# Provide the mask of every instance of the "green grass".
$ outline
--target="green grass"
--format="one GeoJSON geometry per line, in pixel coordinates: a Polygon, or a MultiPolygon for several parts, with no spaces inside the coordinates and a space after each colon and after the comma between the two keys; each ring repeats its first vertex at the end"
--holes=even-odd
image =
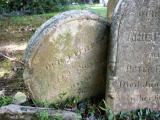
{"type": "Polygon", "coordinates": [[[93,5],[95,6],[88,7],[87,10],[94,12],[99,15],[105,18],[106,18],[107,14],[107,8],[105,7],[103,7],[99,5],[93,5]]]}
{"type": "Polygon", "coordinates": [[[9,96],[4,96],[0,97],[0,107],[3,106],[11,104],[13,100],[13,98],[9,96]]]}
{"type": "Polygon", "coordinates": [[[3,23],[12,23],[12,25],[30,25],[28,24],[35,26],[39,25],[46,21],[48,19],[62,12],[69,10],[75,10],[73,9],[80,10],[88,10],[96,13],[101,16],[106,17],[106,7],[102,7],[102,6],[96,4],[94,5],[87,5],[83,4],[85,5],[79,5],[69,6],[65,6],[64,9],[61,10],[63,11],[48,13],[36,15],[17,16],[2,18],[0,20],[0,26],[5,25],[7,25],[3,23]]]}
{"type": "Polygon", "coordinates": [[[40,111],[39,116],[38,115],[39,120],[51,120],[51,119],[47,111],[43,110],[45,111],[40,111]]]}
{"type": "MultiPolygon", "coordinates": [[[[79,4],[81,5],[76,5],[64,6],[61,11],[57,12],[47,13],[43,14],[31,15],[18,16],[6,17],[0,17],[0,46],[1,44],[15,43],[19,43],[23,42],[23,43],[28,41],[38,27],[50,18],[65,11],[70,10],[88,10],[96,13],[101,16],[106,17],[106,7],[103,7],[97,4],[92,5],[86,4],[79,4]]],[[[0,67],[0,78],[1,78],[11,73],[12,63],[8,61],[0,61],[1,62],[0,67]]],[[[22,56],[23,55],[20,55],[20,59],[22,56]]],[[[17,58],[17,55],[16,56],[17,58]]]]}
{"type": "Polygon", "coordinates": [[[58,12],[47,13],[43,14],[33,15],[15,16],[9,17],[1,17],[0,20],[0,44],[5,42],[14,42],[19,43],[22,41],[28,41],[29,39],[38,27],[50,18],[58,14],[68,10],[88,10],[96,13],[101,16],[106,17],[106,11],[107,13],[106,7],[103,7],[97,4],[92,5],[84,4],[79,4],[81,5],[76,5],[64,6],[62,10],[58,12]]]}
{"type": "Polygon", "coordinates": [[[107,8],[102,6],[98,4],[91,5],[85,4],[83,5],[78,5],[73,7],[69,7],[69,9],[75,9],[88,10],[94,12],[99,15],[103,17],[106,17],[107,9],[107,8]]]}

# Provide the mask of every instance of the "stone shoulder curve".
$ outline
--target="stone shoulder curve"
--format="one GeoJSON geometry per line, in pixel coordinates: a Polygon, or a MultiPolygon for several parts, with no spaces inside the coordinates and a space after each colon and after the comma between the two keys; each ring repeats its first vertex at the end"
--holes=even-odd
{"type": "Polygon", "coordinates": [[[103,17],[99,16],[93,12],[92,12],[85,10],[70,10],[72,11],[67,11],[53,17],[48,20],[39,27],[34,34],[30,39],[28,43],[28,45],[25,51],[24,60],[25,64],[28,64],[30,58],[33,50],[37,49],[40,43],[43,39],[44,35],[50,34],[48,33],[51,31],[53,31],[57,27],[66,23],[69,22],[76,20],[88,19],[93,20],[100,22],[106,26],[110,26],[109,24],[103,17]]]}

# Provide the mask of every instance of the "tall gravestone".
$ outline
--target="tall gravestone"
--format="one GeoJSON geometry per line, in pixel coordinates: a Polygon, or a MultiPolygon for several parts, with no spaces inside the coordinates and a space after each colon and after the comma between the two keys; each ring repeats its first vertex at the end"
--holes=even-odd
{"type": "Polygon", "coordinates": [[[52,18],[42,25],[36,32],[32,37],[28,44],[25,54],[25,64],[24,77],[25,83],[29,90],[32,96],[35,100],[46,101],[49,103],[56,102],[60,102],[68,98],[75,97],[81,100],[90,97],[100,95],[104,95],[105,89],[105,78],[107,55],[107,47],[108,25],[106,21],[102,18],[95,14],[91,12],[85,11],[73,11],[65,12],[52,18]]]}
{"type": "Polygon", "coordinates": [[[111,38],[112,42],[110,44],[110,53],[108,63],[108,73],[107,81],[108,79],[106,94],[106,99],[111,108],[116,112],[125,111],[141,108],[149,108],[155,110],[160,110],[160,0],[120,0],[115,10],[115,15],[114,15],[111,27],[111,38]]]}

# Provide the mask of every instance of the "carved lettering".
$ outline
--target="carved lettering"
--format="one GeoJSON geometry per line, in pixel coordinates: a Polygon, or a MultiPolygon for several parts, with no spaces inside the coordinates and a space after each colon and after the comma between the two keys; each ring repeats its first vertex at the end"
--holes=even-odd
{"type": "Polygon", "coordinates": [[[127,111],[140,108],[145,108],[156,109],[160,110],[160,96],[159,92],[160,88],[160,50],[160,0],[122,0],[116,8],[111,28],[111,40],[110,53],[109,63],[115,63],[115,69],[111,70],[109,69],[107,74],[109,83],[107,91],[114,99],[107,96],[106,97],[110,105],[114,112],[127,111]]]}
{"type": "Polygon", "coordinates": [[[134,82],[136,81],[131,82],[127,81],[123,81],[119,80],[119,82],[117,82],[118,87],[123,88],[133,88],[135,89],[138,88],[136,89],[141,88],[156,88],[156,89],[160,88],[160,82],[153,82],[145,81],[147,82],[139,81],[134,82]]]}
{"type": "Polygon", "coordinates": [[[131,102],[141,101],[142,102],[152,102],[153,101],[160,102],[160,94],[157,94],[149,96],[145,96],[141,94],[138,96],[136,96],[136,98],[131,97],[130,101],[131,99],[131,102]]]}
{"type": "Polygon", "coordinates": [[[125,69],[126,72],[130,72],[130,73],[134,72],[143,73],[158,73],[159,75],[160,71],[160,65],[154,66],[156,67],[151,66],[147,66],[141,65],[142,66],[134,65],[127,65],[125,69]]]}
{"type": "Polygon", "coordinates": [[[142,42],[140,41],[146,42],[159,41],[160,37],[160,32],[148,32],[148,33],[137,31],[132,31],[129,38],[129,41],[134,42],[138,42],[136,41],[142,42]]]}
{"type": "Polygon", "coordinates": [[[155,59],[156,59],[160,58],[160,54],[157,50],[157,52],[151,53],[149,54],[150,58],[155,59]]]}
{"type": "Polygon", "coordinates": [[[32,95],[36,99],[45,100],[49,104],[51,103],[62,102],[66,99],[72,97],[79,97],[79,101],[91,97],[101,95],[105,90],[105,75],[106,69],[104,65],[107,60],[107,45],[109,33],[110,28],[108,23],[102,18],[90,12],[86,11],[69,11],[48,20],[48,22],[44,23],[31,39],[25,55],[25,62],[27,67],[25,69],[25,78],[27,85],[29,85],[32,95]],[[66,93],[65,97],[59,101],[59,94],[66,93]],[[29,74],[30,68],[34,71],[29,74]],[[96,90],[92,89],[96,88],[96,90]]]}
{"type": "Polygon", "coordinates": [[[156,10],[153,10],[149,9],[151,10],[144,9],[146,10],[142,10],[138,12],[138,17],[141,17],[145,19],[146,18],[151,18],[149,19],[154,18],[160,17],[160,13],[158,12],[160,12],[160,8],[156,10]]]}

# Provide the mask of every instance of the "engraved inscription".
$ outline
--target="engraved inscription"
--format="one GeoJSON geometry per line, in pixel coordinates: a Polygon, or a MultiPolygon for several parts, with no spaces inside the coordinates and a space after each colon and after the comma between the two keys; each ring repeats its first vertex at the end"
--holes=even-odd
{"type": "Polygon", "coordinates": [[[156,59],[160,58],[160,54],[157,50],[157,52],[151,53],[149,54],[150,58],[155,59],[156,59]]]}
{"type": "Polygon", "coordinates": [[[25,59],[26,63],[29,67],[25,69],[25,79],[28,78],[26,82],[32,93],[32,97],[38,100],[46,101],[50,104],[51,103],[62,102],[66,99],[72,97],[79,97],[79,101],[80,100],[95,96],[103,95],[105,91],[105,78],[107,55],[107,39],[109,34],[109,28],[108,24],[104,19],[100,17],[95,14],[88,11],[75,11],[69,11],[50,19],[50,20],[45,23],[39,29],[31,39],[28,49],[30,49],[26,51],[25,59]],[[63,99],[59,99],[59,95],[62,93],[66,93],[63,99]],[[32,73],[28,73],[28,69],[32,69],[33,71],[32,73]]]}
{"type": "Polygon", "coordinates": [[[125,71],[128,72],[132,72],[145,73],[158,73],[159,75],[160,71],[160,65],[154,66],[156,67],[151,66],[147,66],[143,65],[140,66],[136,65],[127,65],[125,71]]]}
{"type": "MultiPolygon", "coordinates": [[[[156,94],[151,96],[146,96],[142,95],[136,96],[136,98],[131,97],[131,100],[130,98],[131,102],[134,102],[138,101],[145,102],[150,102],[155,101],[159,103],[160,103],[160,94],[156,94]]],[[[159,106],[160,108],[160,105],[159,106]]]]}
{"type": "Polygon", "coordinates": [[[135,81],[137,82],[133,81],[134,82],[124,81],[119,79],[117,83],[118,87],[123,88],[136,88],[134,89],[139,88],[158,88],[156,89],[160,88],[160,82],[154,81],[156,82],[151,82],[147,81],[143,82],[144,81],[135,81]]]}
{"type": "Polygon", "coordinates": [[[155,18],[160,17],[159,11],[160,13],[160,8],[159,8],[155,10],[148,9],[142,10],[141,9],[138,13],[138,17],[142,17],[144,19],[149,18],[152,19],[150,18],[155,18]]]}
{"type": "Polygon", "coordinates": [[[130,36],[128,40],[132,42],[138,42],[142,41],[144,42],[148,42],[151,41],[149,42],[154,41],[159,41],[160,39],[160,32],[150,32],[146,33],[148,32],[135,31],[131,31],[131,32],[130,36]]]}
{"type": "Polygon", "coordinates": [[[160,0],[124,0],[119,2],[119,6],[117,6],[117,10],[114,15],[111,31],[111,40],[112,38],[110,49],[111,49],[110,56],[108,64],[116,62],[115,66],[113,70],[108,69],[108,75],[109,85],[110,85],[108,89],[109,95],[113,96],[113,99],[109,98],[107,93],[106,97],[109,103],[114,112],[127,111],[140,108],[147,108],[156,109],[160,110],[160,62],[159,57],[160,59],[160,0]]]}
{"type": "MultiPolygon", "coordinates": [[[[104,50],[105,52],[106,47],[104,47],[104,44],[106,44],[106,40],[100,40],[102,41],[97,42],[99,41],[89,44],[88,46],[81,48],[77,48],[77,49],[74,53],[74,54],[67,57],[67,59],[55,58],[54,57],[53,61],[49,62],[50,63],[46,65],[46,70],[50,69],[48,68],[50,67],[54,67],[58,65],[58,66],[61,65],[68,64],[66,63],[70,64],[72,60],[71,59],[73,58],[78,60],[78,62],[80,58],[81,59],[85,54],[89,52],[93,53],[97,53],[95,51],[99,50],[103,52],[104,50]],[[77,58],[74,58],[75,57],[77,58]]],[[[93,61],[92,59],[89,64],[92,65],[97,63],[100,62],[104,61],[105,58],[103,58],[103,59],[99,61],[99,59],[100,59],[102,58],[98,58],[98,59],[93,61]]],[[[83,64],[82,65],[83,67],[83,64]]]]}
{"type": "Polygon", "coordinates": [[[159,0],[136,0],[135,2],[137,7],[138,7],[142,8],[143,6],[148,7],[148,6],[153,7],[155,7],[160,4],[159,0]]]}
{"type": "Polygon", "coordinates": [[[75,52],[75,56],[78,57],[88,52],[93,52],[93,50],[101,49],[105,49],[104,44],[106,44],[106,40],[100,40],[102,41],[98,41],[88,44],[90,45],[86,45],[84,48],[84,46],[81,48],[77,48],[77,50],[75,52]]]}

